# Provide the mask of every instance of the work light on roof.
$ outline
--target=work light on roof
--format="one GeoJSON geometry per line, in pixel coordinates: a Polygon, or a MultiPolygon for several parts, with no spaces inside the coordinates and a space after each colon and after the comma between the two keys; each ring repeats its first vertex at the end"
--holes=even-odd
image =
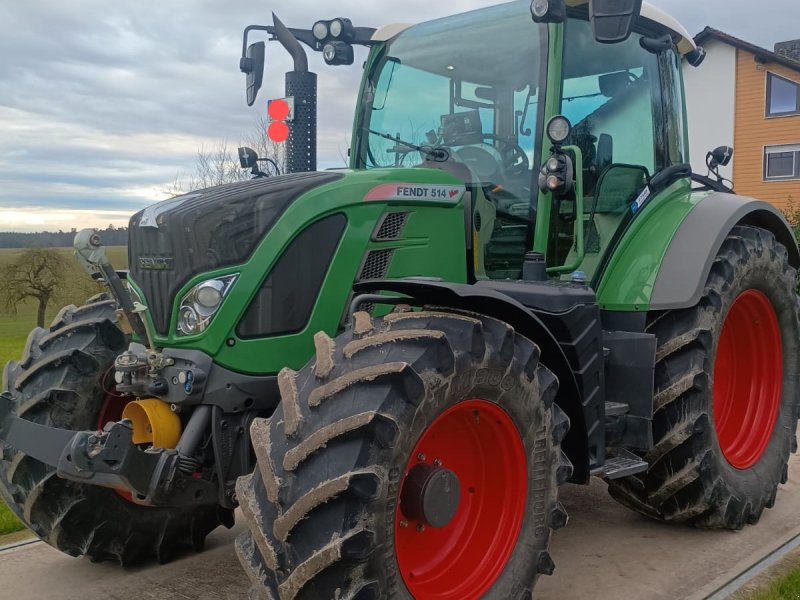
{"type": "Polygon", "coordinates": [[[531,10],[533,15],[538,18],[542,18],[546,16],[549,11],[550,5],[549,0],[532,0],[531,10]]]}
{"type": "Polygon", "coordinates": [[[344,24],[340,19],[336,19],[331,22],[329,30],[331,36],[335,38],[339,38],[342,34],[344,30],[344,24]]]}
{"type": "Polygon", "coordinates": [[[354,53],[353,46],[345,42],[339,41],[333,41],[326,44],[323,49],[323,58],[328,65],[351,65],[354,61],[354,53]]]}
{"type": "Polygon", "coordinates": [[[312,28],[312,33],[317,42],[322,43],[333,41],[339,41],[352,42],[354,37],[355,30],[350,19],[342,18],[337,18],[332,20],[317,21],[312,28]]]}
{"type": "Polygon", "coordinates": [[[566,18],[566,8],[564,0],[532,0],[531,6],[530,10],[534,21],[538,23],[558,23],[563,22],[566,18]]]}
{"type": "Polygon", "coordinates": [[[317,40],[321,42],[328,38],[329,34],[329,28],[327,22],[323,21],[318,21],[320,22],[315,23],[312,30],[313,35],[317,40]]]}

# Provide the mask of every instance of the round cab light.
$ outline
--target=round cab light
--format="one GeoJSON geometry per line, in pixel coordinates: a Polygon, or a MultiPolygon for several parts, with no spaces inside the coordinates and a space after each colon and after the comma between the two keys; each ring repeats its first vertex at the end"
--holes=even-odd
{"type": "Polygon", "coordinates": [[[335,61],[337,57],[337,53],[336,48],[333,44],[327,44],[323,50],[323,57],[326,62],[331,63],[335,61]]]}
{"type": "Polygon", "coordinates": [[[561,167],[561,163],[557,157],[551,157],[547,163],[547,171],[551,173],[555,173],[559,171],[561,167]]]}
{"type": "Polygon", "coordinates": [[[536,18],[544,18],[548,13],[550,9],[550,5],[549,0],[533,0],[531,6],[531,11],[536,18]]]}
{"type": "Polygon", "coordinates": [[[551,119],[547,127],[547,133],[550,140],[555,144],[562,144],[570,136],[571,130],[571,122],[564,116],[559,115],[551,119]]]}
{"type": "Polygon", "coordinates": [[[344,27],[344,25],[342,21],[338,19],[335,20],[330,23],[330,35],[335,38],[339,38],[342,34],[344,27]]]}
{"type": "Polygon", "coordinates": [[[312,28],[313,36],[319,41],[323,41],[328,37],[329,33],[328,25],[324,22],[321,21],[314,24],[313,29],[312,28]]]}

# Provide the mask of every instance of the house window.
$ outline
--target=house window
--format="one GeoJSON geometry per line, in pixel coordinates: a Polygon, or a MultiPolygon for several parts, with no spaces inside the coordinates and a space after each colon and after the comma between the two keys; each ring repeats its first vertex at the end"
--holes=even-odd
{"type": "Polygon", "coordinates": [[[800,144],[796,145],[780,146],[765,147],[765,179],[770,180],[800,179],[800,144]]]}
{"type": "Polygon", "coordinates": [[[800,114],[800,84],[794,82],[771,73],[769,72],[767,86],[767,110],[768,116],[780,116],[785,115],[800,114]]]}

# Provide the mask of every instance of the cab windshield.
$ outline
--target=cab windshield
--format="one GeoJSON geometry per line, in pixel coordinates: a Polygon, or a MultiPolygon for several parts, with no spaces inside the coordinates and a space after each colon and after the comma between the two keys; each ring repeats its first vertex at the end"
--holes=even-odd
{"type": "Polygon", "coordinates": [[[405,31],[387,45],[366,83],[360,140],[355,160],[357,168],[437,166],[460,174],[475,191],[476,236],[487,238],[479,245],[487,249],[477,258],[476,272],[493,277],[516,274],[532,233],[532,185],[534,179],[532,171],[540,162],[541,119],[547,59],[547,27],[532,22],[528,2],[513,2],[415,26],[405,31]]]}

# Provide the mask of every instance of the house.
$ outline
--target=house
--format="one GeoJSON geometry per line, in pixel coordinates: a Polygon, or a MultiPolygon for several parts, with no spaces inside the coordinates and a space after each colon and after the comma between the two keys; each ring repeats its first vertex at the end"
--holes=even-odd
{"type": "Polygon", "coordinates": [[[783,210],[792,202],[795,210],[800,209],[800,40],[775,44],[775,51],[770,51],[712,28],[708,27],[694,39],[708,51],[706,59],[699,69],[686,65],[684,69],[690,135],[691,162],[696,172],[706,173],[705,158],[708,151],[722,145],[733,146],[735,150],[733,162],[721,172],[733,180],[737,194],[767,200],[783,210]]]}

